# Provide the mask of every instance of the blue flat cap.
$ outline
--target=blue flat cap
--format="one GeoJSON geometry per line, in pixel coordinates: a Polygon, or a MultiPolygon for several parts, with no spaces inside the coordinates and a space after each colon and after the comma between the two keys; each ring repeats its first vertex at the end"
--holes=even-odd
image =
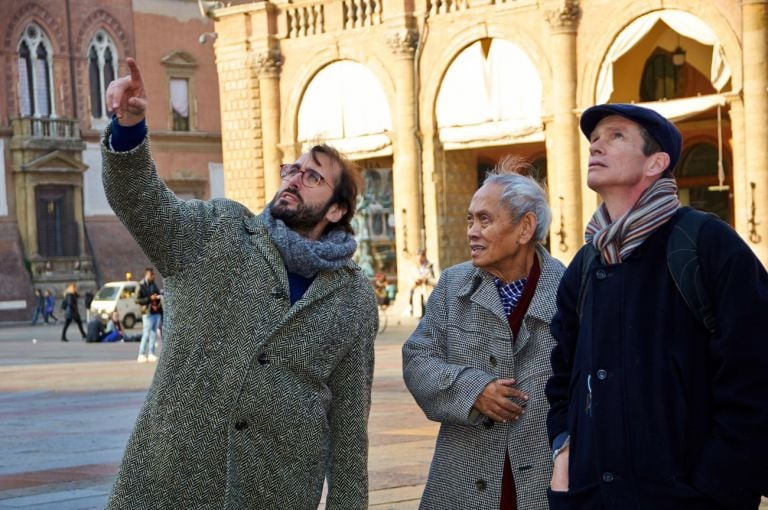
{"type": "Polygon", "coordinates": [[[615,103],[617,104],[605,104],[593,106],[584,111],[580,119],[580,128],[588,140],[592,132],[599,122],[607,116],[618,115],[633,121],[644,127],[649,134],[670,157],[670,163],[668,169],[673,171],[680,157],[682,146],[682,135],[674,124],[658,113],[653,110],[632,104],[615,103]]]}

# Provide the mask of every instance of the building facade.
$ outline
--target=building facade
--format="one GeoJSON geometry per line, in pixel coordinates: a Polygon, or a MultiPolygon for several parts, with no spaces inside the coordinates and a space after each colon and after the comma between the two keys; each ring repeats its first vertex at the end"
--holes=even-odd
{"type": "Polygon", "coordinates": [[[139,279],[148,261],[114,215],[106,201],[101,180],[100,136],[109,120],[104,95],[108,82],[127,73],[126,57],[134,57],[141,67],[151,105],[148,119],[158,171],[174,191],[186,198],[206,198],[223,193],[217,71],[211,43],[214,22],[201,16],[197,3],[190,0],[4,0],[0,25],[0,64],[3,70],[0,93],[0,320],[29,319],[34,287],[52,289],[59,295],[67,282],[77,282],[82,293],[106,281],[126,279],[126,272],[139,279]]]}
{"type": "Polygon", "coordinates": [[[764,263],[768,262],[768,51],[766,1],[758,0],[580,0],[294,0],[280,1],[200,2],[219,34],[215,46],[220,88],[226,193],[256,210],[271,198],[279,183],[278,168],[317,141],[326,141],[340,148],[363,166],[368,187],[358,218],[361,257],[377,271],[387,272],[404,289],[420,249],[441,269],[468,259],[465,236],[466,208],[484,173],[506,154],[517,154],[530,160],[547,184],[553,215],[549,246],[553,254],[567,263],[582,244],[584,229],[599,200],[585,185],[589,147],[578,129],[579,114],[594,103],[635,102],[654,108],[676,122],[684,136],[683,154],[676,172],[683,203],[718,213],[742,235],[764,263]]]}

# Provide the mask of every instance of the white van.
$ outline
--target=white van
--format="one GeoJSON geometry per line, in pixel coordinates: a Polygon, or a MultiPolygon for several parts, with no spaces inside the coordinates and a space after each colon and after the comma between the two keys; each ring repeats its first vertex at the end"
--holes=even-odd
{"type": "Polygon", "coordinates": [[[111,314],[114,310],[118,311],[122,320],[124,327],[128,328],[132,328],[136,322],[141,321],[141,307],[136,302],[138,295],[140,286],[138,282],[134,281],[107,282],[95,295],[91,304],[90,309],[93,316],[100,318],[103,322],[107,322],[110,318],[111,314]]]}

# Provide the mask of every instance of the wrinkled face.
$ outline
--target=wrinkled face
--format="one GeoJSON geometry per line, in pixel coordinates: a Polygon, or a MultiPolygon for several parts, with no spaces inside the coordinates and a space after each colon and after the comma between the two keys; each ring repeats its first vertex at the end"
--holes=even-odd
{"type": "Polygon", "coordinates": [[[469,243],[472,262],[476,266],[498,276],[505,274],[513,264],[521,246],[518,242],[521,230],[521,222],[514,223],[508,210],[500,201],[502,186],[498,184],[489,184],[481,187],[474,195],[467,214],[467,235],[469,243]]]}
{"type": "Polygon", "coordinates": [[[611,115],[601,120],[594,129],[590,136],[590,155],[589,159],[587,183],[591,189],[600,193],[612,188],[621,188],[632,189],[639,186],[645,187],[643,180],[646,175],[653,155],[647,157],[643,153],[644,141],[638,124],[621,116],[611,115]]]}
{"type": "Polygon", "coordinates": [[[309,153],[305,153],[294,163],[305,172],[314,172],[322,178],[314,187],[309,187],[304,184],[304,174],[300,171],[288,179],[283,179],[279,188],[270,205],[273,217],[280,219],[291,229],[299,231],[307,231],[315,229],[319,225],[331,221],[330,214],[335,207],[330,202],[333,196],[333,188],[336,184],[340,176],[340,170],[325,153],[317,153],[317,162],[314,161],[309,153]]]}

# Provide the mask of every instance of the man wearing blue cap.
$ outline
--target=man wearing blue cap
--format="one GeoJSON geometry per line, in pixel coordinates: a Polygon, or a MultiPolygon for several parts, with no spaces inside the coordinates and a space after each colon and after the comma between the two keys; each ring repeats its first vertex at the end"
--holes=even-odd
{"type": "Polygon", "coordinates": [[[714,218],[705,219],[693,241],[704,291],[711,305],[714,326],[706,327],[694,309],[690,308],[668,265],[668,243],[680,218],[697,214],[680,205],[672,172],[681,154],[682,137],[675,126],[653,110],[629,104],[608,104],[591,107],[582,114],[580,126],[590,144],[587,183],[603,200],[586,228],[586,242],[564,274],[557,296],[558,311],[551,326],[557,345],[551,355],[553,374],[545,389],[549,400],[548,431],[553,450],[554,468],[549,498],[551,509],[756,509],[768,477],[768,351],[763,316],[768,308],[768,274],[750,249],[728,225],[714,218]]]}

